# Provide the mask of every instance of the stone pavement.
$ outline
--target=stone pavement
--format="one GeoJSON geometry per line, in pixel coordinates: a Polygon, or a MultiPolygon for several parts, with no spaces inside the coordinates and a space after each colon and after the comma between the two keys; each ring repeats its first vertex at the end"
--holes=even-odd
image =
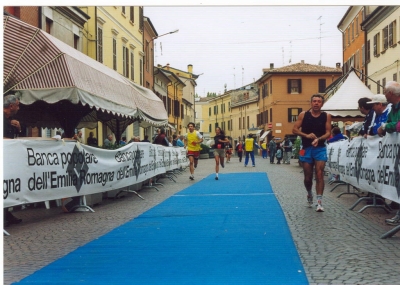
{"type": "MultiPolygon", "coordinates": [[[[394,213],[389,214],[380,209],[368,209],[361,213],[356,212],[366,203],[362,203],[353,211],[349,210],[350,206],[357,201],[357,197],[353,195],[344,195],[337,199],[338,194],[348,189],[344,186],[339,186],[332,192],[328,191],[334,186],[326,184],[323,202],[326,212],[318,213],[312,208],[306,207],[306,192],[303,185],[303,175],[300,168],[294,159],[290,165],[269,164],[269,159],[262,159],[256,155],[256,167],[244,167],[235,156],[219,173],[236,172],[266,172],[286,217],[310,284],[400,284],[400,233],[389,239],[380,239],[381,235],[393,228],[384,224],[384,219],[393,217],[394,213]]],[[[23,219],[22,223],[5,228],[12,235],[3,237],[4,255],[4,284],[10,284],[23,278],[81,246],[119,226],[165,200],[170,196],[214,172],[214,159],[201,160],[195,174],[195,182],[190,181],[188,169],[176,178],[176,182],[163,178],[164,187],[158,185],[159,193],[154,189],[143,189],[139,192],[145,201],[130,192],[123,198],[105,200],[100,204],[93,207],[95,213],[87,212],[63,213],[60,208],[54,206],[47,210],[42,204],[37,207],[30,206],[13,214],[23,219]]],[[[223,175],[220,179],[214,183],[223,183],[223,175]]]]}

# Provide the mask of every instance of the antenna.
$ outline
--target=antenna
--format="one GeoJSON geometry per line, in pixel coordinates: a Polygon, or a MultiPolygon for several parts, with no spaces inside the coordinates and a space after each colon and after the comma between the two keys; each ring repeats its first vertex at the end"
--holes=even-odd
{"type": "Polygon", "coordinates": [[[320,43],[320,56],[319,65],[323,64],[322,63],[321,56],[322,58],[321,46],[322,36],[321,38],[321,33],[322,25],[325,23],[321,23],[321,21],[322,16],[321,16],[316,20],[319,20],[320,22],[320,37],[319,35],[320,43]]]}
{"type": "Polygon", "coordinates": [[[244,84],[244,69],[242,65],[242,87],[244,84]]]}
{"type": "Polygon", "coordinates": [[[235,75],[235,67],[233,67],[234,73],[233,72],[234,80],[234,89],[236,89],[235,75]]]}

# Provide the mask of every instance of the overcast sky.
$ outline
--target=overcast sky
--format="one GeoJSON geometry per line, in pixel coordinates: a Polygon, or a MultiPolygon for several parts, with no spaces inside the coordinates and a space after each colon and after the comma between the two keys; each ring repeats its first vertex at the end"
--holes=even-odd
{"type": "Polygon", "coordinates": [[[206,96],[207,92],[223,93],[225,83],[228,90],[240,87],[261,78],[263,68],[269,68],[271,62],[276,68],[303,61],[310,64],[318,64],[320,60],[322,66],[335,67],[337,62],[342,63],[342,38],[337,26],[347,10],[349,6],[211,6],[206,7],[194,6],[185,7],[169,6],[144,6],[144,15],[149,17],[159,35],[178,29],[179,33],[169,34],[155,40],[155,64],[165,65],[169,63],[172,67],[187,71],[187,64],[193,64],[193,74],[205,73],[197,80],[196,93],[200,96],[206,96]]]}

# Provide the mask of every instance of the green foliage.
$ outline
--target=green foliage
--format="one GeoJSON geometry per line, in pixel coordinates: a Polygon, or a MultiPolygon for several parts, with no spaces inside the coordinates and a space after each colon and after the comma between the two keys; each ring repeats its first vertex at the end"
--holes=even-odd
{"type": "Polygon", "coordinates": [[[299,152],[301,144],[301,139],[299,136],[295,141],[293,151],[293,155],[295,159],[298,159],[299,157],[299,152]]]}
{"type": "Polygon", "coordinates": [[[204,144],[199,145],[201,146],[200,154],[208,154],[210,149],[210,147],[204,144]]]}

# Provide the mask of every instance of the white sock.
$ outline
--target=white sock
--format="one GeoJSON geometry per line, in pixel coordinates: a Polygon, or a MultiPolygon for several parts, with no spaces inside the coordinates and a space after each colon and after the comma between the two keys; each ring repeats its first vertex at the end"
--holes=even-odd
{"type": "Polygon", "coordinates": [[[218,173],[216,173],[216,177],[218,177],[218,173]]]}

